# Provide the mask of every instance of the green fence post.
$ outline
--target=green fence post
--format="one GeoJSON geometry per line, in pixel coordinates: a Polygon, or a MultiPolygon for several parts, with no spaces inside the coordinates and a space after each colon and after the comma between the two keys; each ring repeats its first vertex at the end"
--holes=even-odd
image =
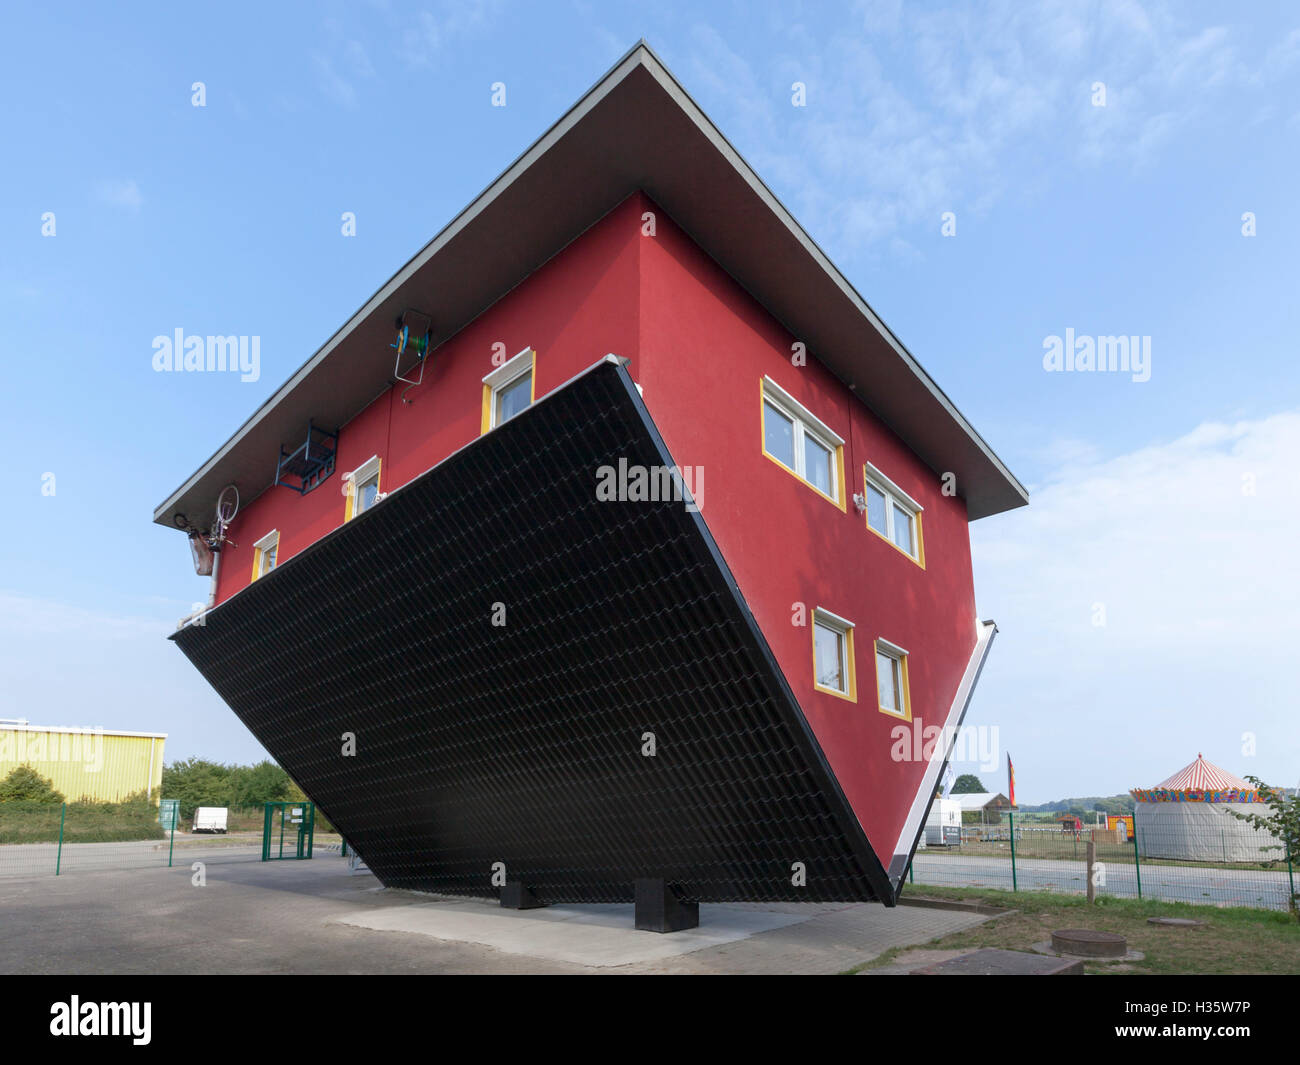
{"type": "Polygon", "coordinates": [[[909,860],[908,871],[908,877],[909,883],[914,883],[914,873],[913,864],[911,860],[909,860]]]}
{"type": "MultiPolygon", "coordinates": [[[[347,840],[341,837],[341,856],[346,858],[347,854],[347,840]]],[[[910,869],[910,862],[909,864],[909,871],[910,869]]]]}
{"type": "Polygon", "coordinates": [[[1135,826],[1133,837],[1135,872],[1138,900],[1142,898],[1141,882],[1140,877],[1140,865],[1138,841],[1138,833],[1135,826]]]}
{"type": "Polygon", "coordinates": [[[176,817],[172,818],[171,825],[171,829],[169,847],[169,852],[168,867],[171,868],[173,864],[174,840],[176,822],[179,818],[179,813],[176,817]]]}
{"type": "Polygon", "coordinates": [[[56,858],[56,876],[60,875],[61,865],[61,855],[64,833],[64,827],[66,815],[66,802],[62,804],[61,811],[60,828],[57,857],[56,858]]]}
{"type": "Polygon", "coordinates": [[[1013,891],[1017,891],[1016,857],[1015,844],[1015,833],[1014,814],[1009,811],[1008,813],[1010,833],[1011,861],[1011,865],[1013,884],[1013,891]]]}
{"type": "Polygon", "coordinates": [[[1289,846],[1287,852],[1288,877],[1290,896],[1288,902],[1289,909],[1295,912],[1297,905],[1292,858],[1289,846]]]}

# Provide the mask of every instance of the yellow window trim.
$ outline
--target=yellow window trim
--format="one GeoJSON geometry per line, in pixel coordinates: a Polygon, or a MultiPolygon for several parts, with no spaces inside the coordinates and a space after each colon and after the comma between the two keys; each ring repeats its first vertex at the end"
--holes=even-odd
{"type": "Polygon", "coordinates": [[[889,642],[876,639],[873,648],[873,673],[876,677],[877,704],[880,712],[892,718],[908,722],[912,722],[912,704],[910,694],[910,683],[908,669],[909,654],[889,642]],[[878,657],[881,652],[882,641],[885,645],[884,653],[900,662],[901,693],[904,707],[902,712],[894,711],[879,705],[879,690],[878,657]]]}
{"type": "Polygon", "coordinates": [[[813,676],[815,690],[853,703],[857,703],[856,672],[853,636],[854,626],[845,620],[820,608],[813,609],[811,625],[813,676]],[[821,685],[817,680],[816,631],[816,624],[819,614],[834,622],[829,626],[841,632],[845,639],[847,680],[848,693],[821,685]]]}
{"type": "Polygon", "coordinates": [[[522,373],[512,374],[508,380],[497,386],[489,383],[493,375],[526,354],[530,355],[529,364],[530,384],[530,405],[536,401],[536,365],[537,351],[531,347],[525,349],[510,359],[484,378],[482,396],[480,435],[484,435],[493,428],[494,405],[493,398],[496,392],[522,373]]]}
{"type": "Polygon", "coordinates": [[[926,569],[922,523],[923,515],[918,513],[914,517],[917,539],[917,556],[913,556],[869,524],[867,524],[868,531],[891,547],[900,554],[924,570],[926,569]]]}
{"type": "Polygon", "coordinates": [[[368,460],[348,477],[345,498],[345,511],[344,522],[350,521],[354,517],[357,484],[356,479],[356,473],[363,469],[373,461],[375,463],[376,491],[382,491],[381,483],[382,479],[382,458],[373,455],[372,459],[368,460]]]}
{"type": "MultiPolygon", "coordinates": [[[[834,447],[839,499],[830,496],[766,450],[764,404],[770,398],[764,384],[766,378],[760,378],[760,415],[759,424],[761,453],[778,467],[831,503],[843,512],[847,513],[846,503],[844,446],[842,443],[834,447]]],[[[779,403],[781,397],[776,397],[779,403]]]]}
{"type": "Polygon", "coordinates": [[[262,563],[265,552],[268,547],[274,546],[277,551],[277,566],[279,561],[278,554],[278,547],[279,535],[278,530],[273,530],[261,538],[253,545],[252,575],[249,582],[256,581],[262,574],[262,563]]]}
{"type": "MultiPolygon", "coordinates": [[[[917,510],[913,516],[916,532],[917,554],[913,556],[869,524],[869,511],[864,509],[863,514],[864,522],[868,531],[881,540],[922,569],[926,570],[925,553],[925,546],[923,528],[923,511],[917,510]]],[[[863,467],[863,487],[864,499],[867,486],[871,484],[876,479],[869,476],[866,463],[863,467]]],[[[887,494],[887,505],[892,505],[887,494]]]]}

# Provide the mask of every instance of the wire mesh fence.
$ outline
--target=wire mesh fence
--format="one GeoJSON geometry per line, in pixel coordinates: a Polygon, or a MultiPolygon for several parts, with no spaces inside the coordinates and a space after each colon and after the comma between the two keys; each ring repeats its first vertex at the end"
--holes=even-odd
{"type": "Polygon", "coordinates": [[[995,826],[964,826],[959,844],[918,848],[907,874],[910,884],[1087,894],[1090,880],[1096,895],[1166,901],[1285,910],[1292,906],[1296,890],[1295,866],[1276,840],[1233,831],[1139,827],[1133,835],[1123,828],[1105,829],[1071,825],[1051,826],[1023,824],[1011,813],[1006,822],[995,826]]]}
{"type": "MultiPolygon", "coordinates": [[[[1090,880],[1095,895],[1286,910],[1297,893],[1294,864],[1275,842],[1240,833],[1229,839],[1230,827],[1212,832],[1139,826],[1132,836],[1124,829],[1026,824],[1010,813],[1006,822],[991,826],[963,826],[959,843],[918,848],[907,873],[910,884],[1087,894],[1090,880]]],[[[264,806],[227,808],[225,832],[202,832],[194,819],[148,802],[102,803],[42,803],[0,802],[0,877],[62,875],[79,872],[263,859],[264,806]]],[[[309,853],[346,854],[341,840],[323,820],[318,820],[309,853]]]]}
{"type": "MultiPolygon", "coordinates": [[[[0,802],[0,877],[34,877],[92,871],[189,865],[193,862],[259,861],[263,858],[264,806],[226,808],[226,829],[215,832],[198,831],[193,817],[178,816],[173,808],[144,801],[117,803],[56,803],[0,802]]],[[[326,854],[340,852],[340,838],[319,821],[314,847],[326,854]]]]}

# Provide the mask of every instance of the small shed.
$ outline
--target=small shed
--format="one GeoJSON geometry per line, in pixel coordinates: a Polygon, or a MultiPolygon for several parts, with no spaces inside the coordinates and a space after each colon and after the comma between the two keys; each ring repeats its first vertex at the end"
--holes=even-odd
{"type": "Polygon", "coordinates": [[[982,824],[999,824],[1004,812],[1017,809],[1006,796],[1000,793],[978,793],[954,794],[949,797],[959,802],[962,815],[962,821],[966,820],[965,814],[979,814],[978,818],[971,818],[982,824]]]}

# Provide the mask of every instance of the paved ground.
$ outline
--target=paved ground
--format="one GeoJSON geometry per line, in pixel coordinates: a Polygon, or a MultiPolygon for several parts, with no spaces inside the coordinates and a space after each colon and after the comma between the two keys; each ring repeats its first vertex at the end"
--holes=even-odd
{"type": "MultiPolygon", "coordinates": [[[[1166,901],[1230,905],[1285,910],[1290,889],[1287,871],[1238,870],[1196,866],[1142,865],[1136,874],[1132,864],[1107,863],[1101,894],[1137,898],[1140,873],[1142,898],[1166,901]]],[[[993,887],[1009,891],[1012,887],[1010,859],[956,854],[934,856],[921,851],[912,860],[916,884],[993,887]]],[[[1016,859],[1016,882],[1020,890],[1053,890],[1083,894],[1086,890],[1086,863],[1055,859],[1016,859]]]]}
{"type": "Polygon", "coordinates": [[[309,861],[264,863],[214,851],[207,857],[206,886],[192,886],[190,865],[0,880],[0,973],[668,973],[836,973],[867,961],[890,947],[923,943],[987,919],[969,912],[857,904],[701,906],[701,928],[663,936],[632,929],[630,907],[559,907],[523,912],[503,911],[493,903],[386,891],[367,873],[350,873],[344,860],[329,854],[309,861]]]}

